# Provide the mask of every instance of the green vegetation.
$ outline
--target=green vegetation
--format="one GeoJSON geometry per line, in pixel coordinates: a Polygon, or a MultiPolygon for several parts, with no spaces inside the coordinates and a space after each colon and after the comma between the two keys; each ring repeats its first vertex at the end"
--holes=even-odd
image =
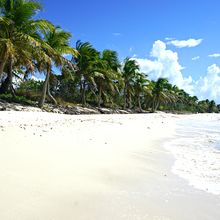
{"type": "Polygon", "coordinates": [[[122,62],[119,61],[117,52],[107,49],[103,51],[98,51],[88,42],[77,41],[75,49],[70,44],[71,33],[65,31],[60,27],[54,25],[50,22],[46,20],[40,20],[34,19],[38,11],[42,9],[41,5],[37,1],[31,0],[0,0],[0,99],[32,105],[37,102],[39,107],[43,107],[45,101],[55,103],[80,103],[85,106],[88,105],[103,107],[131,109],[141,112],[145,110],[153,112],[158,110],[180,112],[220,112],[220,106],[212,100],[207,100],[199,101],[197,97],[191,96],[184,91],[176,86],[169,83],[167,79],[160,78],[156,81],[149,80],[147,76],[140,72],[140,67],[133,58],[127,58],[122,62]],[[31,79],[35,73],[40,73],[45,76],[45,81],[38,81],[31,79]],[[53,66],[60,70],[60,73],[53,73],[53,66]],[[68,55],[71,59],[64,58],[68,55]]]}
{"type": "Polygon", "coordinates": [[[14,96],[10,94],[0,94],[0,99],[8,102],[18,103],[21,104],[33,106],[34,104],[34,102],[30,100],[25,97],[21,96],[14,96]]]}

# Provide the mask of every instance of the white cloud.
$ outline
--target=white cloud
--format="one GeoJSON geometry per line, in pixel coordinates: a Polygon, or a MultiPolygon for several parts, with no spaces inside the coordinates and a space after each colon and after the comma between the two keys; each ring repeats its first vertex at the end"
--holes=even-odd
{"type": "Polygon", "coordinates": [[[201,99],[207,99],[207,98],[211,100],[213,99],[219,103],[220,101],[220,67],[215,64],[213,64],[207,68],[207,73],[204,77],[200,77],[200,79],[195,83],[195,87],[196,95],[201,99]]]}
{"type": "Polygon", "coordinates": [[[139,64],[142,72],[148,74],[149,78],[155,80],[159,78],[160,77],[167,78],[171,83],[176,85],[181,88],[185,89],[188,93],[193,93],[193,87],[192,83],[193,81],[191,76],[187,77],[187,78],[182,75],[181,71],[183,68],[180,64],[178,58],[178,54],[175,52],[166,48],[166,44],[162,41],[158,40],[153,45],[152,51],[151,52],[151,56],[154,60],[147,59],[143,59],[137,58],[135,59],[139,64]]]}
{"type": "Polygon", "coordinates": [[[186,40],[174,40],[167,42],[168,45],[172,45],[178,47],[178,48],[189,47],[195,47],[202,43],[203,40],[201,39],[190,39],[186,40]]]}
{"type": "Polygon", "coordinates": [[[213,53],[215,54],[211,54],[207,56],[215,58],[220,57],[220,54],[218,53],[213,53]]]}
{"type": "Polygon", "coordinates": [[[118,32],[114,32],[116,33],[112,33],[112,35],[117,36],[121,36],[122,34],[118,32]]]}
{"type": "Polygon", "coordinates": [[[197,57],[194,57],[193,56],[192,61],[196,61],[196,60],[200,59],[200,56],[195,56],[197,57]]]}

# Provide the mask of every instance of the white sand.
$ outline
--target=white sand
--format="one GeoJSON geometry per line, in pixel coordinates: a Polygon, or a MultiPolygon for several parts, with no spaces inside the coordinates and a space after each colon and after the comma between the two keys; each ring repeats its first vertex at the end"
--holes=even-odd
{"type": "Polygon", "coordinates": [[[162,142],[173,136],[175,128],[175,122],[180,116],[165,114],[133,115],[115,115],[71,116],[45,113],[1,112],[0,117],[0,220],[130,220],[210,220],[220,220],[220,197],[189,187],[186,182],[170,172],[171,167],[174,161],[172,155],[162,147],[162,142]]]}

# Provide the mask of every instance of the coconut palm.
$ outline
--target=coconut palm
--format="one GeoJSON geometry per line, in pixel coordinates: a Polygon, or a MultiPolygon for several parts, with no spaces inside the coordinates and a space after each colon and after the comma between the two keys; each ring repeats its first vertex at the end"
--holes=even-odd
{"type": "Polygon", "coordinates": [[[132,95],[134,94],[134,88],[133,86],[137,72],[139,71],[139,66],[135,60],[128,58],[127,57],[124,61],[123,69],[122,70],[122,74],[124,81],[124,108],[131,108],[132,95]]]}
{"type": "Polygon", "coordinates": [[[152,112],[154,112],[159,108],[160,104],[164,104],[171,103],[176,101],[177,97],[173,92],[172,94],[172,86],[168,81],[167,79],[163,78],[159,78],[156,82],[152,81],[153,88],[152,91],[152,112]]]}
{"type": "Polygon", "coordinates": [[[145,95],[150,95],[150,91],[148,87],[149,81],[146,76],[145,74],[141,73],[137,73],[135,79],[134,86],[135,96],[137,99],[137,100],[139,111],[143,111],[142,106],[142,100],[140,99],[144,98],[145,95]]]}
{"type": "Polygon", "coordinates": [[[96,70],[95,75],[95,82],[97,87],[98,93],[98,106],[100,107],[101,103],[104,99],[111,102],[113,104],[112,98],[111,98],[115,93],[119,93],[120,87],[122,80],[121,81],[120,66],[120,61],[119,63],[117,52],[110,50],[104,50],[102,53],[99,61],[100,65],[98,69],[96,70]]]}
{"type": "Polygon", "coordinates": [[[57,104],[55,98],[51,95],[50,90],[50,85],[49,83],[50,77],[52,73],[52,67],[54,63],[57,67],[61,67],[65,64],[71,65],[72,67],[71,62],[66,59],[65,59],[63,55],[69,54],[73,56],[77,56],[79,54],[78,53],[74,48],[70,47],[70,43],[69,42],[71,35],[69,32],[64,31],[59,27],[55,27],[52,29],[48,29],[44,32],[43,41],[44,41],[41,46],[41,50],[42,49],[49,59],[45,60],[41,60],[41,66],[46,72],[46,77],[43,86],[42,94],[41,98],[39,102],[39,107],[43,107],[45,100],[47,94],[51,100],[56,104],[57,104]]]}
{"type": "Polygon", "coordinates": [[[95,95],[96,87],[94,76],[95,77],[98,73],[97,69],[98,70],[102,64],[100,62],[100,54],[89,42],[85,42],[77,41],[76,46],[76,50],[78,51],[79,55],[78,57],[73,57],[72,61],[75,66],[76,64],[76,74],[79,78],[79,83],[81,98],[81,102],[84,106],[86,103],[86,91],[90,89],[95,95]]]}
{"type": "Polygon", "coordinates": [[[28,0],[0,0],[0,63],[0,76],[5,69],[7,76],[6,82],[4,85],[6,90],[13,91],[12,81],[13,77],[13,72],[15,65],[22,65],[27,68],[31,68],[33,59],[34,50],[38,50],[40,43],[39,41],[40,37],[37,31],[42,28],[47,28],[51,24],[44,20],[31,20],[41,8],[41,6],[39,2],[28,0]]]}

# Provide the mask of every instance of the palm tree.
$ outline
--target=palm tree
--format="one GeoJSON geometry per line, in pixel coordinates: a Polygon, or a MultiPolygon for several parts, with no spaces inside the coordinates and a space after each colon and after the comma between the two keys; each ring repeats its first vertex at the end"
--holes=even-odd
{"type": "Polygon", "coordinates": [[[147,79],[145,74],[141,73],[137,73],[134,84],[135,96],[137,99],[139,111],[141,112],[143,111],[142,107],[142,103],[141,99],[146,95],[149,95],[150,93],[148,86],[149,82],[149,80],[147,79]]]}
{"type": "Polygon", "coordinates": [[[209,102],[208,111],[210,113],[217,112],[217,109],[216,104],[214,100],[212,100],[209,102]]]}
{"type": "Polygon", "coordinates": [[[120,63],[120,61],[119,61],[117,52],[112,50],[107,50],[107,49],[103,51],[102,54],[101,59],[107,63],[107,64],[113,71],[118,72],[121,66],[120,63]]]}
{"type": "Polygon", "coordinates": [[[171,103],[175,101],[177,96],[172,93],[172,86],[168,81],[167,79],[163,78],[159,78],[156,82],[152,81],[153,88],[152,91],[152,112],[154,112],[159,108],[160,104],[164,104],[171,103]]]}
{"type": "Polygon", "coordinates": [[[74,48],[70,47],[69,41],[71,36],[72,35],[68,32],[63,31],[60,27],[55,27],[51,30],[49,29],[45,31],[44,32],[44,38],[43,36],[44,43],[42,43],[42,49],[49,59],[45,61],[46,60],[41,61],[43,68],[46,72],[46,77],[43,86],[42,94],[41,98],[39,102],[39,107],[43,107],[45,100],[47,94],[51,100],[56,104],[57,104],[55,98],[51,95],[50,90],[50,85],[49,83],[50,77],[52,73],[52,69],[53,63],[58,67],[61,66],[61,67],[65,64],[72,66],[71,62],[64,58],[63,55],[69,54],[73,56],[77,56],[79,54],[78,53],[74,48]]]}
{"type": "Polygon", "coordinates": [[[76,74],[79,78],[80,86],[79,84],[80,90],[81,98],[81,102],[84,106],[86,103],[86,92],[89,88],[95,95],[96,86],[94,77],[97,75],[97,69],[100,69],[100,57],[99,59],[100,54],[99,53],[89,42],[85,42],[77,41],[76,46],[76,50],[78,51],[79,55],[78,57],[73,57],[72,61],[75,66],[76,64],[76,74]]]}
{"type": "Polygon", "coordinates": [[[123,69],[122,70],[122,74],[124,81],[124,108],[131,108],[132,95],[134,94],[134,88],[133,86],[137,72],[139,71],[139,66],[135,60],[128,58],[127,57],[124,61],[123,69]]]}
{"type": "Polygon", "coordinates": [[[50,23],[44,20],[31,20],[41,8],[41,6],[39,2],[28,0],[0,0],[0,63],[0,74],[2,76],[4,69],[7,75],[5,83],[3,83],[4,87],[3,92],[5,90],[9,90],[13,92],[12,80],[13,78],[13,70],[16,65],[20,66],[21,64],[27,68],[31,68],[33,59],[32,55],[34,50],[38,50],[40,43],[39,41],[40,37],[37,30],[50,26],[50,23]]]}
{"type": "Polygon", "coordinates": [[[198,102],[198,108],[200,113],[203,113],[208,112],[209,104],[209,100],[202,100],[198,102]]]}
{"type": "Polygon", "coordinates": [[[107,100],[111,100],[112,104],[113,103],[111,97],[115,92],[119,93],[119,87],[121,83],[120,64],[118,57],[117,52],[110,50],[104,50],[101,55],[99,63],[101,64],[97,70],[96,69],[95,78],[95,82],[97,87],[98,93],[98,105],[100,108],[101,103],[104,99],[107,100]]]}

